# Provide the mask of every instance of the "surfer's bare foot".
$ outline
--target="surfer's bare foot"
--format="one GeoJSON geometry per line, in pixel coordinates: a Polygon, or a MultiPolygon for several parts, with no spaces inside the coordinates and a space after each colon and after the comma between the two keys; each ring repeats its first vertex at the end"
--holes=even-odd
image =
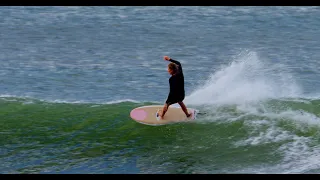
{"type": "Polygon", "coordinates": [[[188,118],[191,117],[192,113],[189,113],[187,116],[188,118]]]}

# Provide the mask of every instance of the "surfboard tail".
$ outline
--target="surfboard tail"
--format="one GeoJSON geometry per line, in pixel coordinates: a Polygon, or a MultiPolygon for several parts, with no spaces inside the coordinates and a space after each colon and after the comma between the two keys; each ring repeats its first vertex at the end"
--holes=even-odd
{"type": "Polygon", "coordinates": [[[198,110],[194,110],[194,114],[193,117],[194,115],[193,119],[197,119],[197,115],[199,111],[198,110]]]}

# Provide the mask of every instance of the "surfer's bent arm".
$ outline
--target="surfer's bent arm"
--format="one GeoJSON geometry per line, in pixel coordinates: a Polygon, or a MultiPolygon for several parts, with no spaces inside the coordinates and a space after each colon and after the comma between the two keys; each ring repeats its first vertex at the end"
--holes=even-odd
{"type": "Polygon", "coordinates": [[[177,65],[178,65],[179,70],[181,71],[182,69],[181,63],[179,61],[175,60],[174,60],[170,58],[169,61],[175,63],[177,65]]]}

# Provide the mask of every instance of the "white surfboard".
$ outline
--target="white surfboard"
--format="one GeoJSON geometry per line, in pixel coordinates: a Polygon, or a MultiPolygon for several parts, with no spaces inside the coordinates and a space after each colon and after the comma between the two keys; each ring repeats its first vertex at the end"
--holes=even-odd
{"type": "Polygon", "coordinates": [[[163,119],[160,118],[159,113],[162,112],[163,106],[164,105],[151,105],[149,106],[144,106],[138,107],[134,109],[130,112],[130,117],[137,122],[140,123],[148,125],[153,125],[153,126],[169,124],[171,123],[184,122],[195,120],[198,112],[198,110],[192,108],[188,108],[188,112],[192,113],[191,117],[187,118],[181,107],[177,106],[169,106],[169,107],[163,119]]]}

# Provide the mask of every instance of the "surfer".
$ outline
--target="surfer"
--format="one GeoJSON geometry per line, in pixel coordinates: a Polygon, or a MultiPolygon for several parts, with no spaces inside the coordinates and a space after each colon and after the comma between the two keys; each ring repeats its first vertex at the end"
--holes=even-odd
{"type": "Polygon", "coordinates": [[[162,114],[160,114],[160,116],[163,120],[163,118],[168,109],[170,105],[177,103],[178,103],[188,118],[189,117],[193,114],[189,113],[188,112],[187,108],[183,102],[184,98],[185,98],[184,81],[184,77],[182,69],[182,67],[179,61],[171,59],[170,57],[166,56],[164,56],[164,60],[172,62],[168,64],[168,72],[171,76],[169,80],[170,87],[170,91],[167,98],[166,102],[163,107],[162,114]]]}

